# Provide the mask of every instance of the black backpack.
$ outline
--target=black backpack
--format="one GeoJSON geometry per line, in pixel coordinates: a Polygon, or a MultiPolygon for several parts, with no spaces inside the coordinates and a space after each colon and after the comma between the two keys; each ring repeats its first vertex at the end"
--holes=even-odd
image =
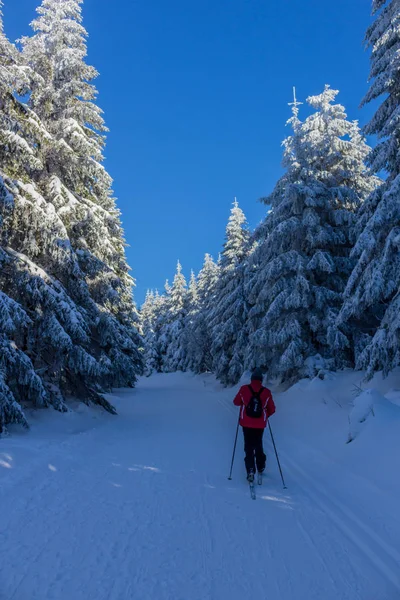
{"type": "Polygon", "coordinates": [[[259,392],[255,392],[250,384],[248,387],[252,394],[252,397],[247,405],[245,409],[246,415],[251,418],[260,418],[263,413],[263,403],[261,399],[261,395],[264,389],[262,386],[259,392]]]}

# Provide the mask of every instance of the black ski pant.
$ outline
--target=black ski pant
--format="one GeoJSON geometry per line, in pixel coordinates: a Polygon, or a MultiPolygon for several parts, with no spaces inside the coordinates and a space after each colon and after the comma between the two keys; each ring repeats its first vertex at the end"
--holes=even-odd
{"type": "Polygon", "coordinates": [[[265,468],[266,462],[266,456],[263,449],[263,440],[264,428],[253,428],[243,427],[245,458],[245,464],[247,472],[255,472],[255,467],[257,467],[258,472],[262,472],[265,468]]]}

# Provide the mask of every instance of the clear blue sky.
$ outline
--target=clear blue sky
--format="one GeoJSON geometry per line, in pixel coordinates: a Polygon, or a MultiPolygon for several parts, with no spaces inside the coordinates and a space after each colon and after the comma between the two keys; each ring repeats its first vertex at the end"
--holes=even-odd
{"type": "MultiPolygon", "coordinates": [[[[279,0],[112,0],[84,0],[84,23],[89,32],[89,60],[98,70],[99,104],[104,110],[109,129],[106,165],[114,179],[129,248],[128,258],[137,282],[136,299],[140,304],[147,288],[162,288],[166,277],[173,278],[177,258],[181,260],[186,274],[200,268],[205,251],[217,256],[221,248],[231,203],[236,195],[253,228],[263,216],[266,209],[256,200],[271,190],[281,173],[281,141],[286,136],[285,123],[290,114],[287,104],[291,99],[292,85],[296,86],[299,100],[320,92],[327,82],[342,92],[338,98],[346,107],[349,115],[364,124],[372,110],[357,108],[367,88],[369,56],[362,46],[365,30],[370,21],[370,0],[279,0]]],[[[29,23],[40,0],[4,0],[5,33],[13,40],[29,31],[29,23]]]]}

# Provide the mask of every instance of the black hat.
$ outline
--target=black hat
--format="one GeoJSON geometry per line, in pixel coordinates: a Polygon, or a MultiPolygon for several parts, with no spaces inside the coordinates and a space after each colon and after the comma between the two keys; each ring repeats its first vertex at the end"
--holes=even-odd
{"type": "Polygon", "coordinates": [[[253,380],[257,380],[262,382],[263,378],[263,374],[260,368],[255,368],[252,373],[251,378],[252,382],[253,380]]]}

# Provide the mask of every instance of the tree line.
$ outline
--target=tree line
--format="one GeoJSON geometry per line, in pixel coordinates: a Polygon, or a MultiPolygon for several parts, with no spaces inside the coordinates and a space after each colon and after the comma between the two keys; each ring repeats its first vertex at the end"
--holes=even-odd
{"type": "Polygon", "coordinates": [[[368,378],[381,369],[385,374],[400,364],[400,297],[399,293],[400,273],[400,53],[400,6],[398,0],[373,0],[374,19],[366,34],[365,43],[371,50],[370,87],[361,105],[379,100],[375,114],[362,131],[357,122],[348,120],[344,107],[336,102],[337,91],[326,86],[322,93],[307,99],[312,113],[302,121],[299,101],[292,102],[291,133],[284,141],[283,164],[285,171],[270,195],[262,200],[268,207],[267,215],[255,231],[250,232],[243,212],[235,201],[228,223],[223,251],[217,263],[207,254],[200,274],[192,275],[188,287],[179,264],[172,286],[167,285],[163,295],[149,291],[141,311],[147,373],[192,370],[197,373],[212,371],[226,385],[235,384],[246,370],[259,367],[272,379],[287,382],[332,370],[347,368],[366,369],[368,378]],[[368,147],[365,136],[376,135],[376,147],[368,147]]]}

